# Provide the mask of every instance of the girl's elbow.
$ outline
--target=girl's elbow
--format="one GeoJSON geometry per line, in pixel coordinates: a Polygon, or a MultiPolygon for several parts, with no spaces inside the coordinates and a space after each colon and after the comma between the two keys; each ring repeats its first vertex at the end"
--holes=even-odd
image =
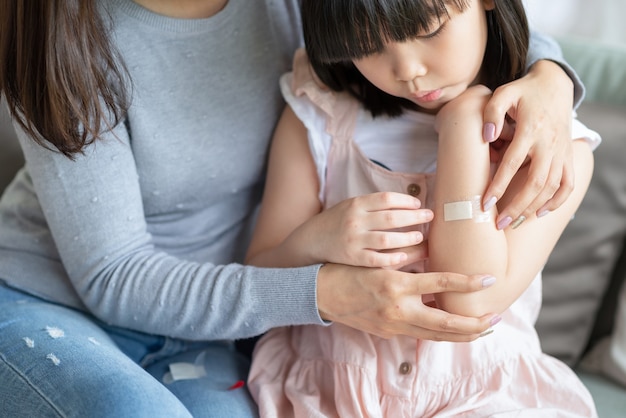
{"type": "Polygon", "coordinates": [[[480,292],[466,294],[460,293],[444,293],[435,296],[436,303],[439,308],[451,313],[464,316],[477,318],[486,315],[484,314],[501,313],[497,306],[490,301],[488,297],[481,295],[480,292]]]}

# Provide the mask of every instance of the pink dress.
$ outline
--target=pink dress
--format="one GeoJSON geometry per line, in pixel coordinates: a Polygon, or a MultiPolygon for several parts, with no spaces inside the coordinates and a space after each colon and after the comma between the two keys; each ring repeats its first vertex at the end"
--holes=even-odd
{"type": "MultiPolygon", "coordinates": [[[[249,378],[249,387],[263,417],[512,417],[597,417],[591,395],[570,368],[556,359],[542,353],[534,325],[541,305],[541,278],[539,275],[520,298],[505,313],[492,334],[470,343],[433,342],[401,337],[383,339],[336,323],[325,327],[312,325],[280,328],[269,332],[257,343],[249,378]]],[[[327,208],[348,197],[380,190],[391,190],[415,195],[428,205],[434,172],[412,174],[389,171],[366,157],[355,141],[361,121],[368,123],[367,117],[356,101],[344,95],[321,89],[311,77],[305,55],[299,51],[294,62],[294,73],[283,80],[283,94],[310,131],[317,128],[318,134],[308,135],[312,153],[318,163],[321,185],[320,198],[327,208]],[[327,145],[314,143],[318,137],[331,138],[327,145]]],[[[436,138],[430,115],[422,115],[420,131],[436,138]]],[[[422,167],[432,166],[436,153],[436,141],[430,156],[421,156],[422,167]]]]}

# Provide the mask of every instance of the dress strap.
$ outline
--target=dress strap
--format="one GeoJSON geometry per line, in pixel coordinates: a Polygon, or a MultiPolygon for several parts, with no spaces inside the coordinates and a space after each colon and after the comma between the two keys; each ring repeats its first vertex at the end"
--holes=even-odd
{"type": "Polygon", "coordinates": [[[293,65],[292,90],[296,96],[306,95],[312,102],[326,114],[326,131],[334,140],[345,141],[351,141],[356,122],[359,106],[358,101],[346,92],[337,92],[333,91],[323,84],[319,79],[312,68],[304,49],[300,48],[296,52],[294,56],[293,65]]]}

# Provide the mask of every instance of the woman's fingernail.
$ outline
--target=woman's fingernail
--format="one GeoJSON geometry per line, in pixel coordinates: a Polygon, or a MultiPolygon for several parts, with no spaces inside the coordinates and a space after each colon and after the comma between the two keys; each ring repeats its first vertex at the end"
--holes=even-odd
{"type": "Polygon", "coordinates": [[[496,128],[495,124],[491,123],[486,123],[485,125],[484,123],[483,133],[483,137],[484,141],[490,143],[494,141],[495,141],[495,132],[496,128]]]}
{"type": "Polygon", "coordinates": [[[496,278],[493,276],[487,276],[483,278],[482,282],[482,286],[484,287],[488,287],[492,285],[496,282],[496,278]]]}
{"type": "Polygon", "coordinates": [[[540,218],[544,216],[545,216],[550,213],[550,211],[546,209],[539,211],[536,216],[538,217],[536,218],[540,218]]]}
{"type": "Polygon", "coordinates": [[[509,226],[509,225],[512,221],[512,219],[510,216],[506,216],[506,217],[497,222],[497,228],[498,230],[502,230],[509,226]]]}
{"type": "Polygon", "coordinates": [[[490,198],[484,201],[483,206],[483,211],[486,212],[490,210],[496,203],[497,202],[497,198],[495,196],[491,196],[490,198]]]}
{"type": "Polygon", "coordinates": [[[479,333],[479,337],[484,337],[493,333],[494,331],[495,330],[491,329],[491,328],[487,330],[480,334],[479,333]]]}
{"type": "Polygon", "coordinates": [[[512,229],[516,229],[518,227],[527,219],[524,215],[520,215],[511,225],[512,229]]]}
{"type": "Polygon", "coordinates": [[[498,315],[496,315],[490,320],[490,324],[492,327],[499,323],[500,322],[502,318],[498,315]]]}

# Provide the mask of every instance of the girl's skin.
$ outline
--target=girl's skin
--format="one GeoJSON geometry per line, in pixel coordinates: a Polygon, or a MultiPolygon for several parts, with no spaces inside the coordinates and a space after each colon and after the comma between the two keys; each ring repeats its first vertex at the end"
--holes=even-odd
{"type": "MultiPolygon", "coordinates": [[[[590,180],[593,164],[590,147],[584,141],[574,141],[571,145],[577,182],[569,198],[550,216],[539,219],[531,212],[521,229],[507,228],[510,215],[497,212],[511,201],[521,190],[531,168],[527,164],[518,172],[498,205],[489,209],[492,218],[490,222],[461,221],[443,222],[443,203],[483,196],[491,179],[489,144],[482,140],[483,124],[481,118],[491,96],[489,89],[478,84],[487,39],[485,11],[495,7],[493,0],[473,0],[464,12],[449,7],[449,19],[434,23],[429,32],[407,42],[388,42],[383,51],[353,61],[358,70],[374,85],[389,94],[411,100],[426,112],[437,114],[436,125],[439,135],[438,165],[434,195],[434,214],[420,207],[420,201],[402,193],[384,192],[348,199],[323,212],[319,198],[319,183],[308,145],[306,129],[289,107],[285,112],[276,131],[270,157],[268,178],[262,208],[249,252],[248,263],[266,266],[295,266],[313,263],[326,262],[375,267],[400,268],[423,258],[426,254],[420,232],[399,232],[394,230],[432,220],[429,246],[429,270],[434,271],[456,271],[471,275],[487,271],[499,279],[496,284],[483,291],[466,294],[451,292],[436,295],[438,305],[447,311],[472,316],[504,311],[526,288],[542,267],[558,238],[581,201],[590,180]]],[[[401,288],[380,288],[382,296],[404,292],[401,288]]],[[[426,309],[417,298],[403,301],[414,304],[413,309],[426,309]]],[[[398,305],[398,312],[383,312],[394,319],[406,305],[398,305]]],[[[335,289],[337,299],[342,295],[335,289]]]]}

